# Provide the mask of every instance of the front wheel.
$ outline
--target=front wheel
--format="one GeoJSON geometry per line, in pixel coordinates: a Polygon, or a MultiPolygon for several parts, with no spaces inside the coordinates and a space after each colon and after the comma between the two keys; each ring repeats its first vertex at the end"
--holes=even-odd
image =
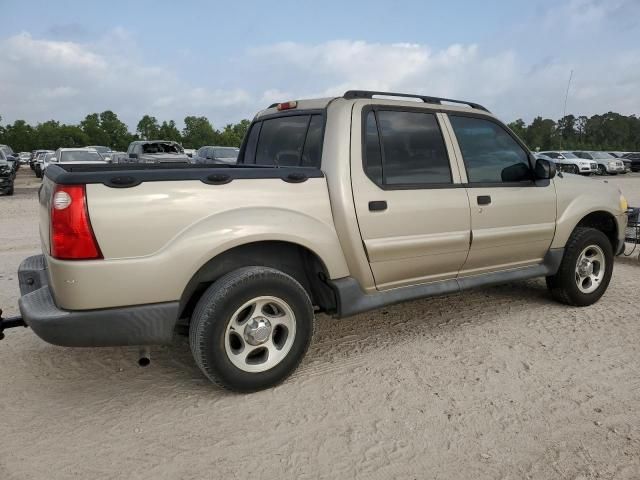
{"type": "Polygon", "coordinates": [[[563,303],[574,306],[587,306],[597,302],[606,290],[611,278],[613,267],[613,251],[611,243],[604,233],[592,228],[578,227],[572,234],[567,244],[559,270],[555,275],[546,278],[547,285],[554,298],[563,303]]]}
{"type": "Polygon", "coordinates": [[[598,168],[598,175],[607,175],[607,171],[604,165],[600,165],[599,163],[598,168]]]}
{"type": "Polygon", "coordinates": [[[251,392],[271,387],[281,382],[295,370],[306,353],[313,334],[314,315],[311,301],[305,289],[292,277],[278,270],[265,267],[246,267],[227,274],[210,286],[199,301],[193,314],[189,331],[191,349],[196,363],[209,379],[227,389],[242,392],[251,392]]]}

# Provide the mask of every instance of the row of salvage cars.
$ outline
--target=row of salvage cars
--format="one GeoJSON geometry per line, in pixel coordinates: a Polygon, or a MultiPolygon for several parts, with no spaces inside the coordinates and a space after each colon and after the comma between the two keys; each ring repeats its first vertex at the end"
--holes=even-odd
{"type": "Polygon", "coordinates": [[[542,151],[536,153],[536,157],[556,163],[558,170],[569,173],[587,175],[595,174],[600,175],[608,175],[624,174],[630,171],[640,171],[640,153],[626,152],[579,151],[542,151]]]}

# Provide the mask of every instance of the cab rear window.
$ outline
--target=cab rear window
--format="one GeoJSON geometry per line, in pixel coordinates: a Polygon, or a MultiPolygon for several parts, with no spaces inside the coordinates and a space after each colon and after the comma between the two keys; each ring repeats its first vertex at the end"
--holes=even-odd
{"type": "Polygon", "coordinates": [[[264,165],[320,167],[324,129],[324,121],[321,114],[308,114],[306,115],[287,115],[270,118],[253,123],[248,135],[241,163],[264,165]]]}

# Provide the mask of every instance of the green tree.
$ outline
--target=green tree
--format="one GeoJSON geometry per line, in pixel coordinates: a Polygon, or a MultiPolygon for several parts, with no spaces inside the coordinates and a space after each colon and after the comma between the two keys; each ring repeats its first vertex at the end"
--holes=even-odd
{"type": "Polygon", "coordinates": [[[526,125],[524,121],[520,118],[510,123],[509,122],[508,126],[518,137],[524,141],[526,137],[526,125]]]}
{"type": "Polygon", "coordinates": [[[536,117],[528,128],[525,139],[530,148],[544,150],[555,148],[556,144],[556,137],[555,133],[556,129],[556,125],[554,121],[550,119],[543,119],[541,116],[536,117]]]}
{"type": "Polygon", "coordinates": [[[219,133],[218,140],[218,144],[222,146],[231,146],[238,147],[241,145],[242,141],[248,130],[251,121],[245,119],[236,124],[230,124],[226,125],[223,131],[219,133]]]}
{"type": "Polygon", "coordinates": [[[138,122],[136,131],[141,139],[146,140],[157,139],[161,136],[159,132],[160,128],[158,121],[154,116],[144,115],[140,121],[138,122]]]}
{"type": "Polygon", "coordinates": [[[128,131],[126,124],[119,120],[117,116],[114,112],[108,110],[100,113],[100,126],[108,141],[105,145],[118,150],[126,150],[132,138],[132,135],[128,131]]]}
{"type": "Polygon", "coordinates": [[[93,113],[86,116],[85,119],[80,122],[80,127],[87,136],[89,145],[108,145],[109,141],[109,138],[102,128],[99,113],[93,113]]]}
{"type": "Polygon", "coordinates": [[[2,132],[3,138],[2,143],[9,145],[17,152],[24,151],[29,151],[35,149],[34,142],[34,129],[23,120],[17,120],[12,124],[10,124],[3,128],[2,132]]]}
{"type": "Polygon", "coordinates": [[[164,120],[162,124],[159,129],[158,137],[164,140],[172,140],[178,142],[182,142],[182,137],[174,121],[170,120],[169,122],[165,121],[164,120]]]}
{"type": "Polygon", "coordinates": [[[184,120],[185,126],[182,133],[183,146],[186,148],[199,148],[205,145],[215,145],[218,138],[217,132],[214,130],[212,125],[206,117],[187,116],[184,120]]]}
{"type": "Polygon", "coordinates": [[[557,125],[557,131],[560,138],[560,146],[570,144],[576,144],[576,133],[575,129],[576,123],[576,119],[574,115],[568,115],[558,120],[557,125]]]}

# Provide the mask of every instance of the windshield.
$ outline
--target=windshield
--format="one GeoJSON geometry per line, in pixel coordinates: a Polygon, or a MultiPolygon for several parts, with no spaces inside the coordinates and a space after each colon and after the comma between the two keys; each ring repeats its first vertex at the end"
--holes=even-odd
{"type": "Polygon", "coordinates": [[[541,152],[539,153],[553,159],[560,159],[564,157],[560,154],[556,152],[541,152]]]}
{"type": "Polygon", "coordinates": [[[593,158],[600,159],[612,159],[616,157],[614,157],[608,153],[604,152],[592,152],[591,154],[593,158]]]}
{"type": "Polygon", "coordinates": [[[580,158],[576,156],[576,155],[571,152],[563,152],[562,155],[566,159],[577,159],[580,158]]]}
{"type": "Polygon", "coordinates": [[[155,143],[142,144],[143,154],[149,154],[166,153],[181,154],[185,152],[180,145],[172,143],[160,142],[153,142],[155,143]]]}
{"type": "Polygon", "coordinates": [[[60,162],[81,162],[100,161],[104,160],[97,152],[88,150],[78,150],[76,151],[65,151],[61,152],[60,162]]]}
{"type": "Polygon", "coordinates": [[[226,158],[237,159],[239,153],[239,149],[237,148],[214,148],[214,157],[217,158],[226,158]]]}

